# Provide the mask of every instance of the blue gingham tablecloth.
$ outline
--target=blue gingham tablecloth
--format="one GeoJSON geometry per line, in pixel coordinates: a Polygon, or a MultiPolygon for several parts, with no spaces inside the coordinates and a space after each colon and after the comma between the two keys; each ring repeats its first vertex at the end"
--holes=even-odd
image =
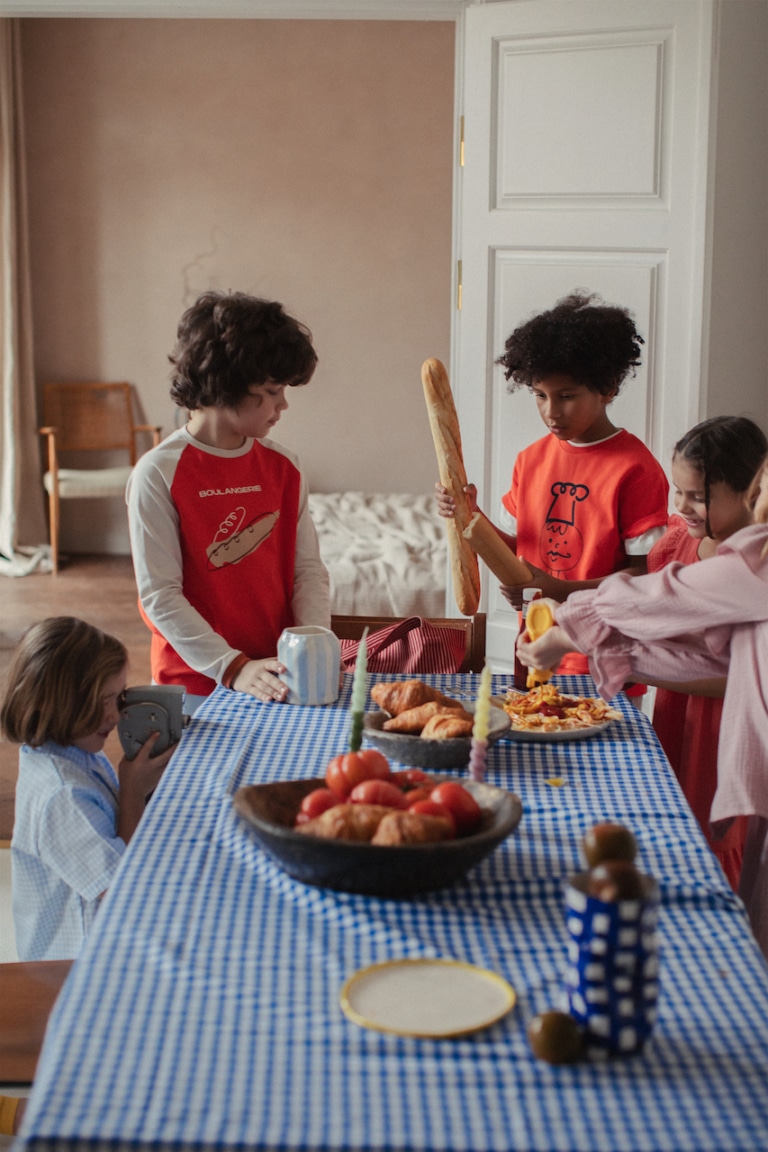
{"type": "MultiPolygon", "coordinates": [[[[544,744],[499,741],[490,751],[487,781],[519,793],[525,812],[518,831],[462,882],[448,890],[398,902],[310,888],[290,879],[262,852],[233,811],[230,797],[243,784],[321,775],[329,758],[347,746],[349,683],[336,706],[312,709],[262,705],[240,694],[219,689],[196,714],[159,786],[53,1013],[19,1148],[114,1149],[452,1150],[456,1152],[664,1152],[751,1151],[768,1147],[768,970],[749,932],[743,910],[705,844],[646,718],[621,697],[622,718],[592,740],[544,744]],[[531,1057],[525,1027],[536,1012],[561,1005],[567,941],[563,897],[564,879],[581,868],[579,841],[586,828],[601,819],[625,821],[639,836],[641,866],[661,882],[661,993],[656,1030],[641,1056],[556,1068],[531,1057]],[[495,970],[518,992],[514,1011],[488,1030],[460,1039],[431,1042],[363,1030],[342,1015],[338,997],[345,979],[364,965],[397,957],[453,957],[495,970]]],[[[472,695],[476,677],[424,677],[449,692],[472,695]]],[[[591,680],[561,680],[563,688],[593,694],[591,680]]],[[[508,678],[494,677],[493,692],[503,693],[508,678]]]]}

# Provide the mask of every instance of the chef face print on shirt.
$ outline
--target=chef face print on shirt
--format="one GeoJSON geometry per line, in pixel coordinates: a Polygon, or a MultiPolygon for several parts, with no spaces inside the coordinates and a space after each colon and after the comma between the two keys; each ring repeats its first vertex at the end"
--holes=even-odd
{"type": "Polygon", "coordinates": [[[553,498],[540,537],[540,549],[542,566],[553,575],[561,575],[574,567],[581,557],[583,549],[583,538],[576,522],[580,505],[589,497],[589,488],[582,484],[558,481],[552,484],[550,491],[553,498]]]}
{"type": "MultiPolygon", "coordinates": [[[[566,374],[555,373],[535,381],[530,389],[536,401],[539,414],[551,433],[559,440],[582,445],[594,443],[607,438],[617,431],[607,415],[607,408],[616,395],[615,388],[604,394],[566,374]]],[[[578,527],[579,507],[589,496],[589,487],[563,480],[555,482],[550,489],[552,500],[540,537],[541,566],[554,575],[562,576],[577,564],[583,552],[583,537],[578,527]]]]}

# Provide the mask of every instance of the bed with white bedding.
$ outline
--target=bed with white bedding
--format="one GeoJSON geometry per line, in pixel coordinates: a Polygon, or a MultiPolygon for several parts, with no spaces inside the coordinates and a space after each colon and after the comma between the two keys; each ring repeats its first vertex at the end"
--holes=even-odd
{"type": "Polygon", "coordinates": [[[318,533],[321,555],[330,573],[332,613],[337,614],[441,617],[446,615],[447,549],[445,526],[437,512],[434,495],[392,494],[375,494],[347,491],[339,493],[311,493],[309,499],[310,512],[318,533]]]}

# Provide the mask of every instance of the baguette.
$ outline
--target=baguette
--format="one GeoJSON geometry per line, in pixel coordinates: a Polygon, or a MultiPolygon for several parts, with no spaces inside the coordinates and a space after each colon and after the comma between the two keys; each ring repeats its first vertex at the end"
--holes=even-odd
{"type": "Polygon", "coordinates": [[[485,563],[502,585],[517,585],[526,583],[532,579],[532,573],[528,568],[504,542],[499,536],[490,523],[481,513],[476,513],[463,533],[475,551],[485,563]]]}
{"type": "Polygon", "coordinates": [[[473,515],[469,498],[463,490],[467,483],[462,453],[460,429],[446,371],[441,362],[435,359],[428,359],[422,365],[421,376],[441,482],[454,499],[456,507],[454,518],[445,520],[454,592],[459,610],[464,616],[472,616],[477,612],[480,599],[480,578],[477,557],[470,543],[463,535],[473,515]]]}

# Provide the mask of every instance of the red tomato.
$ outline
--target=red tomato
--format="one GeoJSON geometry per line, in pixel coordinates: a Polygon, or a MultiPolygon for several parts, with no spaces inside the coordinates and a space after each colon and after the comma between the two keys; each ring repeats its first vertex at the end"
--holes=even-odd
{"type": "Polygon", "coordinates": [[[459,784],[454,782],[445,782],[436,786],[430,794],[430,798],[438,803],[445,805],[452,813],[455,819],[458,836],[464,835],[472,831],[479,823],[482,816],[482,811],[473,796],[459,784]]]}
{"type": "Polygon", "coordinates": [[[412,788],[417,788],[429,782],[430,778],[426,773],[419,769],[415,768],[411,768],[393,773],[392,778],[405,792],[412,788]]]}
{"type": "Polygon", "coordinates": [[[456,837],[457,831],[456,821],[452,812],[444,805],[432,800],[427,799],[417,801],[409,806],[409,811],[426,815],[441,817],[449,822],[451,829],[451,835],[456,837]]]}
{"type": "Polygon", "coordinates": [[[393,808],[404,809],[409,806],[406,796],[398,786],[390,781],[379,779],[368,779],[355,786],[349,795],[349,800],[354,803],[382,805],[393,808]]]}
{"type": "Polygon", "coordinates": [[[345,802],[345,796],[328,788],[319,787],[307,794],[301,802],[299,813],[308,819],[312,819],[318,816],[323,812],[332,807],[345,802]]]}
{"type": "Polygon", "coordinates": [[[332,790],[347,796],[357,784],[369,779],[391,779],[389,764],[385,756],[375,749],[364,749],[359,751],[342,754],[334,758],[328,765],[325,776],[326,785],[332,790]]]}
{"type": "Polygon", "coordinates": [[[416,787],[403,792],[409,808],[415,803],[420,801],[429,799],[432,789],[431,787],[416,787]]]}

